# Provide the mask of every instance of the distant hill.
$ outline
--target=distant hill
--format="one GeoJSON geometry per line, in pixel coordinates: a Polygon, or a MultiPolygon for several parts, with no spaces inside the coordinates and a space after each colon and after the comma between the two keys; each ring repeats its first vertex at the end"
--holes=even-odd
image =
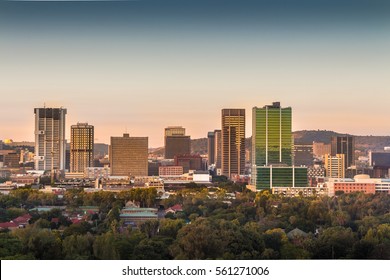
{"type": "Polygon", "coordinates": [[[331,138],[335,136],[341,136],[346,134],[341,134],[333,131],[321,130],[303,130],[301,131],[297,131],[293,132],[295,145],[296,144],[310,144],[314,142],[312,141],[318,142],[322,142],[327,144],[331,143],[331,138]]]}
{"type": "Polygon", "coordinates": [[[154,155],[159,157],[163,157],[165,153],[165,149],[164,147],[160,147],[158,148],[151,148],[149,149],[149,153],[153,153],[154,155]]]}
{"type": "Polygon", "coordinates": [[[384,146],[385,147],[390,147],[390,136],[357,136],[355,141],[355,145],[357,149],[364,151],[373,150],[379,151],[383,151],[384,146]]]}
{"type": "MultiPolygon", "coordinates": [[[[191,139],[191,153],[196,154],[206,154],[207,152],[207,138],[201,138],[199,139],[191,139]]],[[[149,153],[153,153],[156,156],[164,156],[165,152],[165,148],[164,147],[161,147],[157,148],[151,148],[149,149],[149,153]]]]}
{"type": "MultiPolygon", "coordinates": [[[[297,131],[293,133],[296,144],[309,144],[314,141],[318,142],[331,143],[331,136],[340,136],[347,135],[332,131],[322,130],[304,130],[302,131],[297,131]]],[[[383,150],[384,147],[390,146],[390,136],[355,136],[355,149],[365,152],[369,150],[383,150]]]]}
{"type": "MultiPolygon", "coordinates": [[[[100,143],[94,143],[94,157],[102,157],[108,154],[109,145],[108,144],[100,143]]],[[[70,150],[70,143],[67,143],[66,145],[66,149],[69,150],[70,150]]]]}
{"type": "Polygon", "coordinates": [[[198,139],[192,139],[191,142],[191,153],[198,154],[206,154],[207,152],[207,145],[208,139],[206,138],[202,138],[198,139]]]}
{"type": "Polygon", "coordinates": [[[100,143],[95,143],[94,146],[94,156],[97,157],[103,157],[103,156],[108,154],[109,145],[108,144],[100,143]]]}

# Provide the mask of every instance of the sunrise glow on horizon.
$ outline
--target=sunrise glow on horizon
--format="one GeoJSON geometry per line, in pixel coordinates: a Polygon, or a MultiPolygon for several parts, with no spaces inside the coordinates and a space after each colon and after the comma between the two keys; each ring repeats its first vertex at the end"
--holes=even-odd
{"type": "Polygon", "coordinates": [[[32,141],[34,137],[34,107],[63,107],[68,109],[66,127],[79,122],[87,122],[95,126],[96,142],[109,143],[110,136],[119,136],[127,130],[132,136],[149,136],[149,147],[162,147],[164,126],[177,125],[184,126],[192,139],[207,137],[207,132],[221,127],[221,108],[246,108],[246,137],[251,136],[251,109],[279,101],[283,107],[293,107],[293,130],[322,129],[358,135],[389,135],[389,120],[390,86],[388,79],[390,72],[390,29],[389,5],[381,1],[353,1],[353,7],[346,1],[301,1],[300,7],[281,1],[149,1],[93,2],[36,2],[0,1],[0,91],[2,108],[0,112],[0,139],[12,138],[16,141],[32,141]]]}

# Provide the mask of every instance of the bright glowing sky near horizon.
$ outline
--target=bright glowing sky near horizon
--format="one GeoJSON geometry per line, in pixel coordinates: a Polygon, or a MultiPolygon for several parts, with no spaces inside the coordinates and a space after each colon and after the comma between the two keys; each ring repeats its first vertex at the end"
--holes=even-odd
{"type": "Polygon", "coordinates": [[[208,131],[220,128],[221,108],[246,108],[247,136],[251,136],[251,107],[261,107],[279,100],[283,107],[291,106],[293,110],[293,129],[324,129],[359,135],[390,135],[390,2],[383,0],[320,0],[316,1],[302,0],[207,0],[141,0],[137,1],[0,1],[0,139],[11,138],[15,141],[32,141],[34,137],[34,107],[67,107],[67,139],[70,125],[86,121],[95,126],[96,142],[109,143],[109,136],[119,136],[127,130],[132,136],[149,136],[149,147],[163,146],[163,128],[172,125],[183,125],[192,138],[206,137],[208,131]]]}

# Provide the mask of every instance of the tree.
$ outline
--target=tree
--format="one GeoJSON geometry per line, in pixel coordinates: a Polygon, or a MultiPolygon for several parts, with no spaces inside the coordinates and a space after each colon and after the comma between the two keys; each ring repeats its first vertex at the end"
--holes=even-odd
{"type": "Polygon", "coordinates": [[[288,239],[285,232],[281,229],[280,228],[276,228],[274,229],[268,230],[264,233],[263,237],[264,239],[265,247],[268,248],[272,249],[280,255],[280,252],[283,245],[288,242],[288,239]]]}
{"type": "Polygon", "coordinates": [[[356,237],[350,228],[346,228],[338,226],[336,227],[330,227],[323,230],[319,235],[313,251],[313,258],[318,259],[341,259],[348,258],[352,250],[353,245],[356,241],[356,237]]]}
{"type": "Polygon", "coordinates": [[[25,214],[26,214],[26,210],[18,208],[11,207],[13,208],[9,208],[6,210],[7,220],[12,220],[16,218],[25,214]]]}
{"type": "Polygon", "coordinates": [[[176,241],[174,243],[170,248],[172,256],[176,259],[214,259],[220,256],[223,249],[222,242],[221,238],[208,220],[204,218],[198,218],[191,224],[184,227],[179,230],[176,241]]]}
{"type": "Polygon", "coordinates": [[[51,230],[44,228],[44,229],[34,226],[29,226],[24,229],[19,229],[15,230],[14,235],[20,239],[22,246],[22,252],[25,254],[32,254],[36,259],[47,260],[62,259],[62,251],[61,240],[58,235],[54,234],[51,230]]]}
{"type": "Polygon", "coordinates": [[[63,241],[63,253],[65,259],[76,260],[87,260],[93,258],[93,249],[94,237],[89,233],[83,235],[77,235],[79,234],[67,236],[63,241]]]}
{"type": "Polygon", "coordinates": [[[139,226],[140,231],[145,234],[148,238],[150,238],[156,235],[158,231],[159,227],[159,221],[157,220],[149,220],[142,223],[139,226]]]}
{"type": "Polygon", "coordinates": [[[134,259],[141,260],[158,260],[171,259],[168,248],[169,243],[171,243],[171,239],[164,238],[160,237],[155,237],[151,239],[143,239],[139,244],[135,246],[133,256],[134,259]]]}
{"type": "Polygon", "coordinates": [[[115,236],[115,240],[114,245],[116,249],[119,254],[121,260],[135,259],[134,254],[134,250],[137,245],[143,240],[147,238],[146,236],[137,229],[138,230],[133,230],[130,228],[131,229],[120,234],[116,234],[115,236]]]}
{"type": "Polygon", "coordinates": [[[74,235],[84,235],[88,233],[91,230],[92,226],[87,222],[84,221],[76,224],[71,224],[69,227],[65,228],[64,232],[63,233],[65,237],[71,236],[74,235]]]}
{"type": "Polygon", "coordinates": [[[159,235],[172,238],[172,239],[176,239],[178,232],[185,224],[184,220],[180,219],[173,220],[171,219],[164,219],[160,221],[159,234],[159,235]]]}
{"type": "Polygon", "coordinates": [[[3,259],[14,256],[20,254],[22,254],[22,245],[19,239],[15,237],[8,233],[0,233],[0,258],[3,259]]]}
{"type": "Polygon", "coordinates": [[[115,234],[111,232],[107,232],[107,233],[101,235],[97,237],[96,237],[95,241],[93,245],[93,250],[95,258],[102,260],[118,260],[120,256],[116,248],[115,243],[115,234]]]}

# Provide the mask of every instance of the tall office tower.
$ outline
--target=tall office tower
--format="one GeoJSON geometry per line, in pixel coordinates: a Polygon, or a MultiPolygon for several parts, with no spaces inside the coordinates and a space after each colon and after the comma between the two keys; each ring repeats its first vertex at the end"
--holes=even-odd
{"type": "Polygon", "coordinates": [[[109,154],[111,171],[111,175],[116,176],[127,176],[131,177],[138,176],[148,176],[148,137],[131,137],[126,133],[121,137],[111,137],[111,143],[109,149],[109,154]]]}
{"type": "Polygon", "coordinates": [[[94,151],[94,126],[90,125],[87,123],[77,123],[77,125],[72,125],[71,128],[70,153],[70,172],[84,173],[86,167],[93,167],[94,151]]]}
{"type": "Polygon", "coordinates": [[[122,137],[111,137],[111,142],[109,156],[110,159],[111,175],[116,176],[127,176],[131,177],[138,176],[148,176],[148,137],[131,137],[128,133],[124,133],[122,137]]]}
{"type": "Polygon", "coordinates": [[[244,174],[245,168],[245,109],[222,109],[222,128],[221,133],[222,139],[221,152],[222,174],[230,178],[234,175],[244,174]]]}
{"type": "Polygon", "coordinates": [[[221,162],[222,160],[222,134],[221,130],[214,130],[214,135],[215,143],[214,148],[215,146],[215,154],[214,158],[215,162],[215,168],[220,169],[222,164],[221,162]]]}
{"type": "Polygon", "coordinates": [[[334,156],[338,154],[344,154],[345,160],[344,165],[345,163],[345,169],[346,169],[351,166],[355,165],[355,138],[352,136],[347,136],[342,136],[332,137],[331,142],[331,155],[334,156]]]}
{"type": "Polygon", "coordinates": [[[293,155],[292,151],[293,147],[292,124],[292,112],[291,107],[281,108],[280,102],[275,102],[271,105],[268,105],[261,108],[254,107],[252,111],[252,165],[260,166],[276,164],[284,164],[290,166],[293,164],[293,155]]]}
{"type": "Polygon", "coordinates": [[[307,168],[303,167],[297,167],[293,166],[293,147],[292,124],[292,111],[291,107],[282,108],[279,102],[275,102],[271,105],[267,105],[262,108],[253,107],[252,112],[252,166],[251,183],[258,189],[267,189],[281,187],[307,187],[307,168]]]}
{"type": "Polygon", "coordinates": [[[208,143],[207,147],[208,155],[208,165],[215,164],[215,133],[213,132],[208,132],[208,143]]]}
{"type": "Polygon", "coordinates": [[[35,154],[34,161],[36,170],[65,170],[65,154],[66,150],[65,129],[65,116],[68,111],[64,108],[34,108],[35,118],[35,154]]]}
{"type": "Polygon", "coordinates": [[[332,178],[344,178],[345,176],[345,155],[343,154],[336,154],[335,156],[329,155],[331,154],[326,154],[324,158],[325,162],[326,176],[332,178]]]}
{"type": "Polygon", "coordinates": [[[184,154],[189,154],[191,151],[191,141],[190,136],[186,136],[185,133],[185,128],[184,128],[180,126],[172,126],[165,128],[165,135],[164,139],[165,147],[165,159],[174,159],[175,155],[184,154]]]}
{"type": "Polygon", "coordinates": [[[1,139],[0,141],[0,150],[4,149],[3,148],[3,143],[1,139]]]}

